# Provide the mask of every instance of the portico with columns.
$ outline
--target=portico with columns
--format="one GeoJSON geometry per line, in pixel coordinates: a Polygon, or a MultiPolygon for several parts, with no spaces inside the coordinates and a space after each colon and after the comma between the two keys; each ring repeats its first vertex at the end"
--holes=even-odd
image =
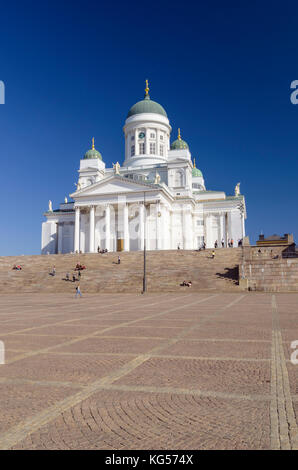
{"type": "Polygon", "coordinates": [[[177,139],[170,143],[172,129],[165,110],[161,105],[150,99],[148,83],[146,83],[145,98],[133,105],[129,111],[123,128],[125,139],[125,157],[122,166],[117,162],[107,169],[100,152],[95,147],[94,138],[91,147],[80,161],[76,190],[70,194],[71,200],[60,204],[58,209],[53,210],[49,200],[49,209],[45,214],[46,220],[42,225],[42,253],[95,252],[105,249],[109,251],[132,251],[143,250],[145,238],[147,250],[183,249],[188,250],[198,249],[202,247],[213,248],[215,244],[228,246],[229,240],[233,239],[234,245],[245,236],[245,224],[246,212],[244,196],[240,194],[240,182],[235,188],[235,194],[228,196],[222,191],[214,191],[206,190],[203,175],[192,158],[188,144],[183,140],[179,128],[177,139]]]}

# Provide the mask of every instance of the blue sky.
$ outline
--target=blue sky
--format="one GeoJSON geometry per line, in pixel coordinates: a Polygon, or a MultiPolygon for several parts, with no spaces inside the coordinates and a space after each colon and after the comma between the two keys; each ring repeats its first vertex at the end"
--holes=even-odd
{"type": "Polygon", "coordinates": [[[173,129],[172,140],[176,138],[178,126],[204,176],[207,188],[233,194],[236,183],[241,181],[241,192],[245,195],[248,215],[246,229],[251,241],[255,241],[262,230],[265,235],[291,233],[298,239],[297,182],[298,168],[297,143],[298,106],[290,102],[290,83],[298,78],[298,53],[297,3],[285,1],[225,1],[201,2],[153,1],[149,2],[51,1],[29,1],[1,2],[0,53],[0,78],[6,85],[6,105],[0,105],[0,153],[2,169],[0,206],[0,255],[39,254],[43,215],[51,198],[54,208],[73,191],[80,159],[90,147],[92,136],[107,166],[117,160],[122,163],[124,159],[124,141],[122,128],[128,109],[144,96],[144,79],[149,79],[150,97],[165,107],[173,129]]]}

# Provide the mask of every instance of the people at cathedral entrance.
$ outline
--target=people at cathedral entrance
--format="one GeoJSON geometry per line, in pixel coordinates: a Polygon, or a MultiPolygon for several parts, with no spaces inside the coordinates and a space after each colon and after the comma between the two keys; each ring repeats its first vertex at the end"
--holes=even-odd
{"type": "MultiPolygon", "coordinates": [[[[149,84],[146,85],[144,98],[137,102],[129,109],[124,125],[124,161],[120,162],[120,155],[112,155],[113,166],[107,168],[102,155],[95,147],[94,136],[91,147],[80,160],[76,190],[70,194],[70,200],[64,200],[57,209],[53,210],[51,200],[48,201],[48,209],[45,213],[46,220],[42,225],[42,254],[99,252],[99,248],[109,251],[142,251],[144,247],[144,233],[146,230],[146,250],[176,250],[196,250],[201,247],[204,239],[207,248],[214,248],[214,240],[226,240],[228,236],[236,240],[245,236],[245,226],[246,212],[244,196],[240,194],[240,182],[234,189],[234,194],[227,195],[223,190],[210,190],[206,188],[203,174],[192,157],[189,144],[183,139],[179,128],[177,137],[172,138],[172,128],[166,110],[149,96],[149,84]]],[[[202,154],[200,162],[208,161],[202,154]]]]}

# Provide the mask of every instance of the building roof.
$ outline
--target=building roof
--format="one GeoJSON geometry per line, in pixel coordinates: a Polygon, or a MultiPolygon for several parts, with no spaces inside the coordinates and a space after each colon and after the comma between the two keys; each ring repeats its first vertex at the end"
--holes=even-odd
{"type": "Polygon", "coordinates": [[[158,103],[150,99],[149,93],[148,95],[145,95],[144,99],[138,102],[131,107],[127,115],[127,118],[137,114],[148,113],[153,113],[162,115],[166,117],[167,117],[167,114],[164,108],[158,103]]]}
{"type": "Polygon", "coordinates": [[[178,136],[176,140],[170,145],[171,150],[188,149],[189,149],[188,143],[183,140],[182,139],[180,133],[180,127],[178,130],[178,136]]]}
{"type": "Polygon", "coordinates": [[[92,148],[85,153],[84,158],[85,159],[94,159],[98,158],[98,159],[102,160],[102,157],[99,151],[96,150],[94,144],[94,138],[92,138],[92,148]]]}

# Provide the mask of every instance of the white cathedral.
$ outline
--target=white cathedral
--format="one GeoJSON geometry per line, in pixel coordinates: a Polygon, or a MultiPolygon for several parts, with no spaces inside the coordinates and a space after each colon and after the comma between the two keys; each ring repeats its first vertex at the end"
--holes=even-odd
{"type": "Polygon", "coordinates": [[[104,249],[111,251],[128,251],[143,250],[145,242],[147,250],[187,249],[214,248],[217,241],[219,247],[228,245],[229,240],[234,240],[234,247],[245,235],[245,224],[246,212],[244,196],[240,194],[240,184],[238,183],[233,196],[226,196],[225,192],[206,190],[204,178],[201,171],[193,164],[188,144],[182,140],[179,129],[177,139],[170,144],[171,127],[165,109],[158,103],[150,99],[148,84],[146,80],[145,97],[130,108],[124,125],[125,145],[125,159],[122,166],[118,163],[113,164],[113,168],[106,168],[101,153],[95,149],[93,138],[92,147],[80,161],[79,177],[76,186],[76,191],[71,194],[72,202],[61,203],[59,209],[53,210],[49,200],[49,210],[45,213],[46,221],[42,223],[42,254],[48,254],[78,252],[94,252],[104,249]]]}

